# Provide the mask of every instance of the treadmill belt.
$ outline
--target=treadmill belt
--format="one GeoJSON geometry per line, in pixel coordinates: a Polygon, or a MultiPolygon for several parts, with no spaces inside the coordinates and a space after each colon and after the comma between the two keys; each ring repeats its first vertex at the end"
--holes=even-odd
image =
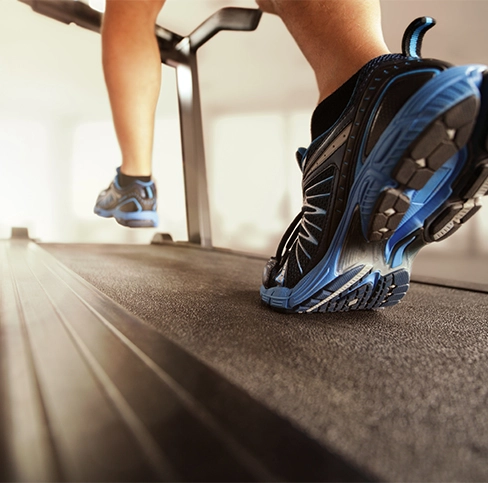
{"type": "Polygon", "coordinates": [[[295,425],[271,411],[159,332],[148,326],[72,272],[37,245],[27,240],[0,241],[0,429],[1,481],[361,481],[374,479],[365,471],[358,471],[354,464],[335,454],[309,437],[295,425]]]}
{"type": "Polygon", "coordinates": [[[41,245],[44,249],[101,291],[264,405],[302,430],[311,438],[353,464],[366,474],[382,480],[422,481],[487,481],[488,475],[488,298],[486,294],[414,283],[402,303],[388,310],[327,314],[281,315],[260,304],[258,292],[264,260],[256,258],[172,244],[159,246],[89,245],[41,245]]]}

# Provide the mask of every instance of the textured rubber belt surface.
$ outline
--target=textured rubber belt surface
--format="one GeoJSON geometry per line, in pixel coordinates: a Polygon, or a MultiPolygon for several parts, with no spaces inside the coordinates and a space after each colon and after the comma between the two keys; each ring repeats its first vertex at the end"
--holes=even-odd
{"type": "Polygon", "coordinates": [[[367,479],[365,475],[309,438],[286,421],[261,405],[158,332],[144,324],[57,261],[35,243],[20,240],[0,243],[0,336],[1,352],[0,405],[1,453],[5,463],[0,469],[0,480],[7,481],[276,481],[280,480],[335,481],[355,481],[367,479]]]}
{"type": "Polygon", "coordinates": [[[262,402],[304,429],[315,439],[386,481],[488,481],[488,295],[413,283],[403,302],[393,308],[370,312],[297,315],[281,315],[262,305],[258,293],[264,260],[168,245],[159,246],[87,245],[43,245],[47,249],[105,293],[214,368],[262,402]]]}

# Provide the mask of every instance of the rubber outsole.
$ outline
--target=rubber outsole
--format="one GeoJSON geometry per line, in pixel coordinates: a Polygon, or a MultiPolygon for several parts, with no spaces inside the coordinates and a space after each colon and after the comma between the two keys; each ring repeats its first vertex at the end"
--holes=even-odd
{"type": "Polygon", "coordinates": [[[158,222],[150,219],[148,220],[139,219],[141,220],[135,219],[131,220],[131,219],[128,220],[117,218],[114,219],[121,225],[124,226],[131,228],[154,228],[158,226],[158,222]]]}
{"type": "MultiPolygon", "coordinates": [[[[488,75],[485,69],[481,84],[477,86],[481,96],[474,92],[450,106],[432,119],[411,142],[391,168],[386,187],[378,193],[369,218],[362,250],[370,253],[370,266],[359,261],[354,265],[338,269],[337,256],[321,269],[323,273],[332,269],[338,275],[299,303],[290,305],[295,289],[276,288],[270,289],[261,288],[262,301],[276,309],[289,313],[316,312],[331,312],[368,309],[377,309],[397,304],[407,294],[411,262],[418,250],[427,244],[443,240],[454,233],[481,208],[481,197],[488,193],[488,75]],[[384,263],[375,263],[377,247],[385,247],[384,263]]],[[[309,277],[319,278],[317,271],[309,277]]]]}
{"type": "Polygon", "coordinates": [[[99,210],[95,209],[93,213],[105,218],[114,218],[120,225],[131,228],[154,228],[158,226],[158,215],[156,211],[128,212],[121,212],[117,210],[110,211],[104,210],[99,210]]]}
{"type": "MultiPolygon", "coordinates": [[[[372,214],[367,237],[368,241],[377,241],[389,239],[399,226],[410,206],[410,199],[405,193],[410,190],[420,191],[439,169],[462,148],[466,145],[472,134],[479,110],[479,99],[475,96],[470,96],[454,106],[435,119],[409,147],[396,165],[392,172],[392,178],[398,183],[398,187],[387,189],[381,193],[372,214]]],[[[445,225],[437,231],[444,231],[452,221],[446,219],[445,225]]],[[[432,239],[436,241],[441,239],[435,233],[432,239]]],[[[456,216],[453,212],[452,220],[456,216]]]]}
{"type": "MultiPolygon", "coordinates": [[[[300,306],[296,311],[300,313],[327,312],[344,312],[354,310],[366,310],[379,309],[397,304],[403,297],[406,293],[409,287],[409,274],[407,270],[401,269],[385,275],[370,270],[347,289],[331,297],[330,288],[334,285],[335,281],[327,286],[319,293],[300,306]]],[[[347,277],[350,273],[346,273],[341,278],[347,277]]]]}

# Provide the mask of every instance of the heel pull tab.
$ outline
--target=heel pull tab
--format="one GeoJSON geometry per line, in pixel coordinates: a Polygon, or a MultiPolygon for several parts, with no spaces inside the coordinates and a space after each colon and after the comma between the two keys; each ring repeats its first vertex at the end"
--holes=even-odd
{"type": "Polygon", "coordinates": [[[421,58],[421,51],[422,43],[425,33],[435,25],[436,21],[431,17],[420,17],[411,22],[405,31],[402,41],[402,51],[403,55],[415,58],[421,58]]]}

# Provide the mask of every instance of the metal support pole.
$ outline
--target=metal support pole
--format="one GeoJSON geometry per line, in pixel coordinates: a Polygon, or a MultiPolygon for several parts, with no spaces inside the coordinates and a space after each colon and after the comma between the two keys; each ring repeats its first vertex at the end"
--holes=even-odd
{"type": "Polygon", "coordinates": [[[206,166],[201,109],[196,53],[191,51],[189,39],[185,39],[186,46],[182,46],[181,53],[185,53],[188,63],[177,63],[176,68],[178,99],[183,160],[188,237],[189,242],[210,248],[212,244],[210,214],[206,170],[206,166]]]}
{"type": "MultiPolygon", "coordinates": [[[[251,31],[257,29],[262,13],[259,9],[228,7],[219,10],[187,36],[183,37],[160,26],[156,26],[155,33],[159,48],[162,62],[176,69],[179,112],[184,174],[188,236],[189,242],[210,248],[212,243],[203,132],[197,62],[197,50],[219,32],[224,30],[241,31],[251,31]]],[[[68,24],[72,23],[96,32],[101,31],[102,15],[80,1],[72,0],[20,0],[39,13],[68,24]]]]}

